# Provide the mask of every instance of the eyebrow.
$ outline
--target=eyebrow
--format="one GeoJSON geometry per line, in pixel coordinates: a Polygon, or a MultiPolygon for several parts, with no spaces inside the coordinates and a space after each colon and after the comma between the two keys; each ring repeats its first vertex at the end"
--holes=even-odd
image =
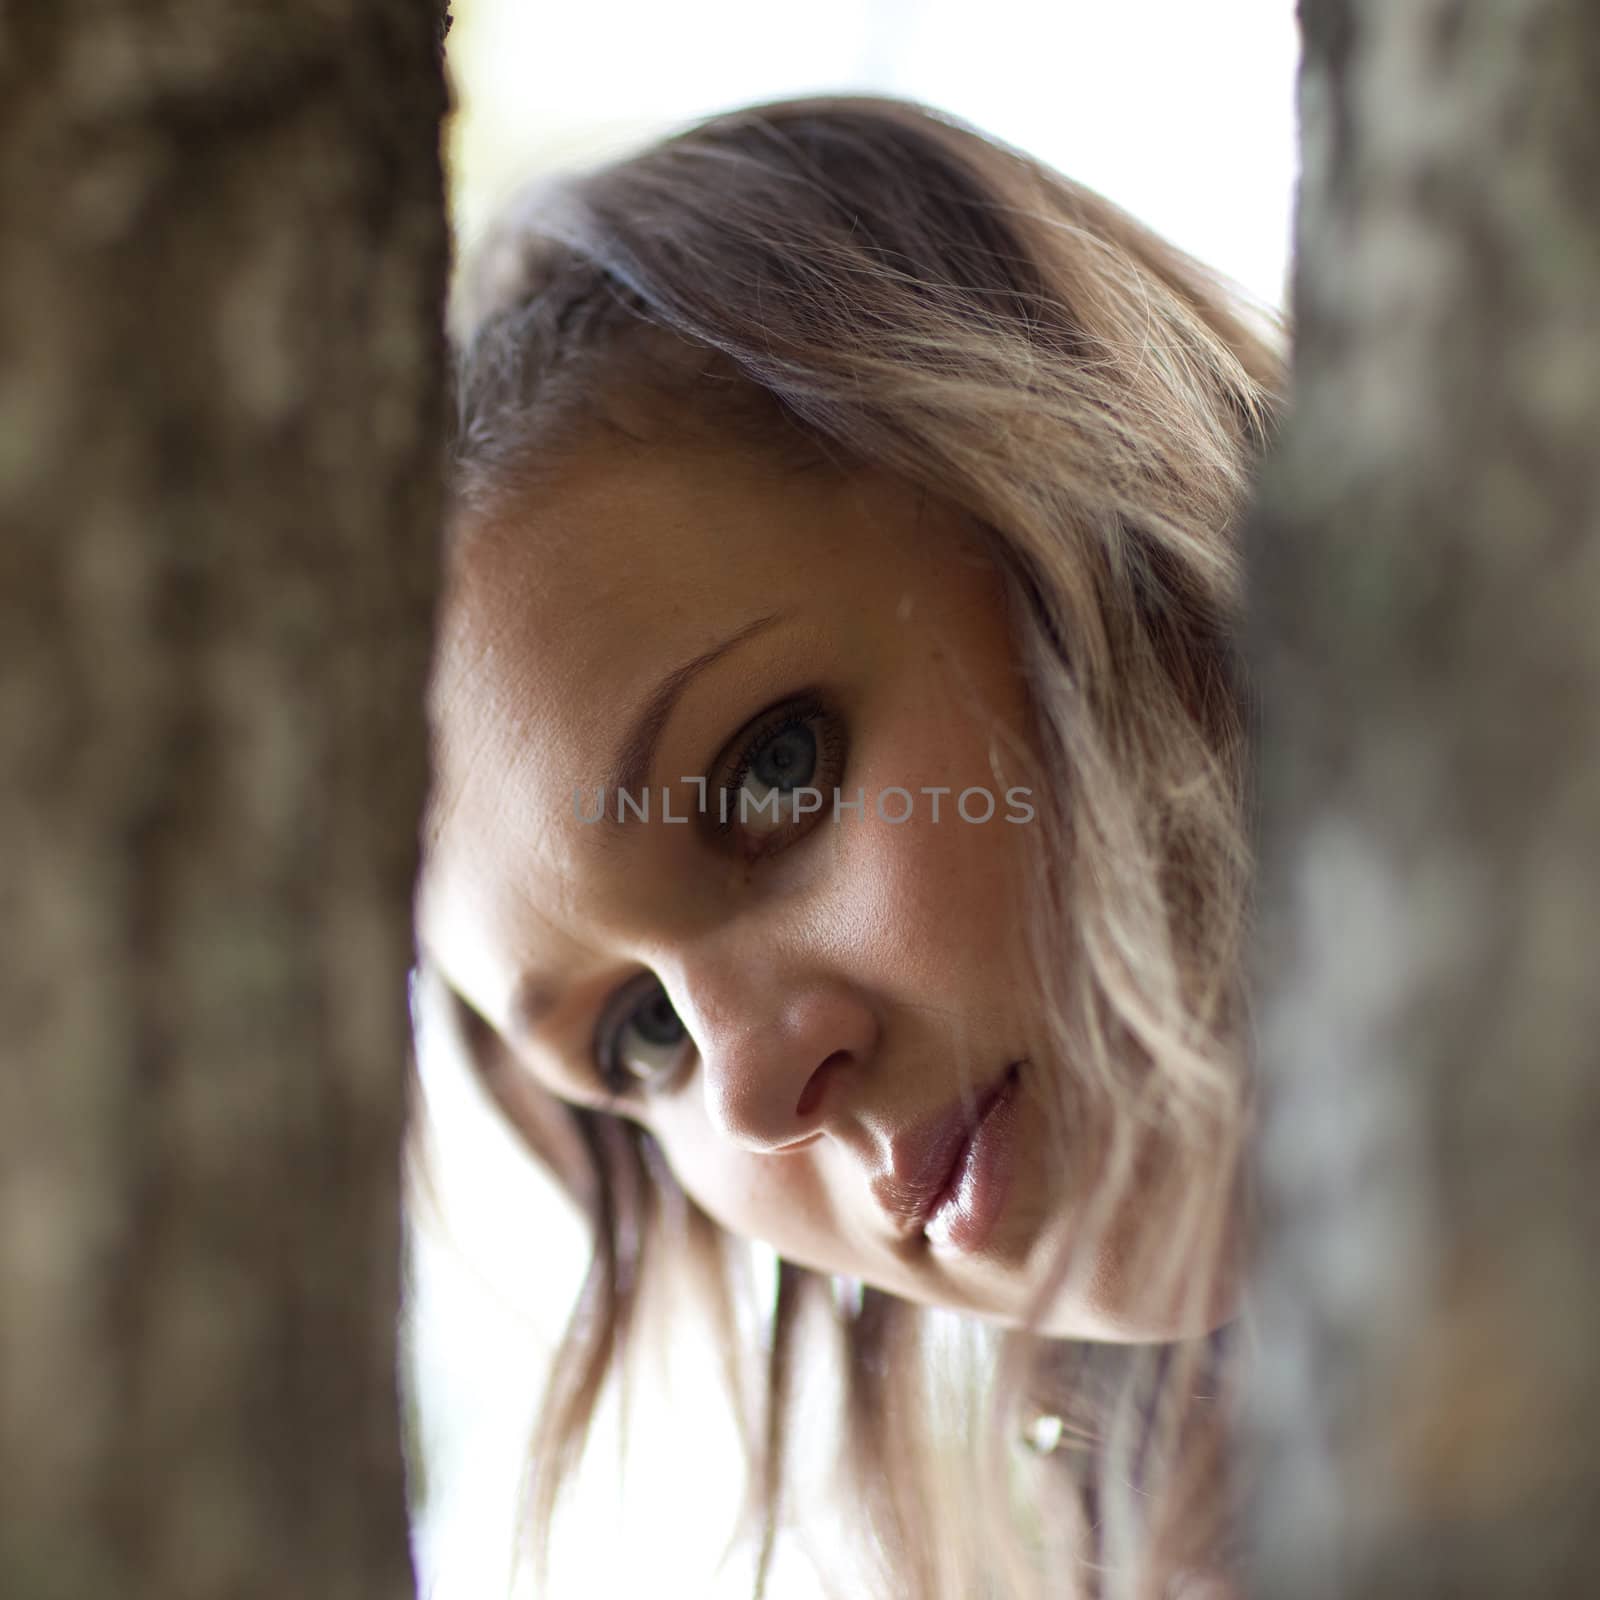
{"type": "MultiPolygon", "coordinates": [[[[670,672],[640,707],[619,744],[610,767],[607,793],[623,790],[635,794],[646,786],[662,733],[676,705],[696,677],[729,652],[782,619],[787,613],[777,612],[752,620],[711,648],[670,672]]],[[[613,812],[605,811],[605,818],[611,820],[613,812]]]]}

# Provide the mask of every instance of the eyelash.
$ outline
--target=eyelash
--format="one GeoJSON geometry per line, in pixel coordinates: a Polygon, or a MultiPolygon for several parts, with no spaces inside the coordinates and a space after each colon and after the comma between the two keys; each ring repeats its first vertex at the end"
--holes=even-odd
{"type": "MultiPolygon", "coordinates": [[[[713,833],[722,838],[735,831],[737,822],[726,814],[757,760],[766,748],[792,730],[817,724],[818,777],[828,779],[811,785],[826,794],[842,779],[848,744],[844,721],[818,693],[808,692],[780,703],[754,718],[732,743],[738,751],[722,780],[706,789],[718,795],[717,812],[711,823],[713,833]]],[[[643,1008],[643,1004],[660,986],[651,974],[643,974],[622,985],[607,1002],[596,1030],[594,1057],[599,1081],[613,1098],[622,1099],[651,1086],[619,1059],[617,1049],[621,1033],[643,1008]]],[[[813,828],[822,815],[819,810],[795,826],[773,832],[750,857],[756,859],[788,847],[813,828]]],[[[676,1066],[659,1081],[670,1082],[677,1074],[676,1066]]],[[[694,1048],[685,1031],[683,1050],[694,1048]]],[[[726,764],[721,756],[711,770],[726,764]]]]}
{"type": "MultiPolygon", "coordinates": [[[[726,837],[738,828],[730,809],[737,813],[736,798],[758,756],[790,731],[820,723],[816,733],[818,762],[817,781],[809,785],[827,795],[841,780],[849,745],[843,720],[820,694],[813,691],[792,698],[758,715],[738,737],[739,752],[726,776],[712,787],[719,798],[713,828],[716,835],[726,837]]],[[[824,813],[820,810],[809,814],[800,824],[766,836],[760,847],[747,853],[754,860],[789,846],[815,826],[824,813]]]]}

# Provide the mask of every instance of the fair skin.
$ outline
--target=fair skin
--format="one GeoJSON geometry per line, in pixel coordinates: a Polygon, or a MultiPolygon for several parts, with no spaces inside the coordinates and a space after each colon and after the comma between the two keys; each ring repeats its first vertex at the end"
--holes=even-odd
{"type": "MultiPolygon", "coordinates": [[[[1029,827],[1007,821],[1006,788],[1028,783],[1029,713],[996,570],[969,522],[881,473],[796,472],[710,449],[651,449],[605,437],[578,451],[540,491],[455,539],[434,678],[435,786],[418,907],[419,943],[444,977],[497,1032],[537,1093],[635,1118],[650,1130],[683,1188],[719,1223],[815,1270],[847,1275],[907,1298],[1017,1324],[1069,1218],[1060,1153],[1043,1134],[1044,1056],[1022,938],[1029,827]],[[882,1184],[910,1130],[1010,1083],[1014,1096],[1004,1208],[978,1250],[943,1248],[882,1203],[882,1184]],[[700,663],[659,725],[651,762],[631,780],[658,808],[619,827],[585,821],[629,723],[679,667],[700,663]],[[732,778],[758,798],[779,770],[796,770],[825,793],[866,791],[864,811],[717,828],[717,788],[732,778]],[[991,820],[968,824],[952,813],[954,796],[974,787],[997,797],[991,820]],[[894,785],[920,801],[898,826],[875,814],[873,797],[894,785]],[[661,788],[685,824],[661,820],[661,788]],[[946,789],[936,822],[926,788],[946,789]]],[[[1108,1265],[1048,1314],[1048,1332],[1133,1339],[1166,1335],[1108,1265]]]]}

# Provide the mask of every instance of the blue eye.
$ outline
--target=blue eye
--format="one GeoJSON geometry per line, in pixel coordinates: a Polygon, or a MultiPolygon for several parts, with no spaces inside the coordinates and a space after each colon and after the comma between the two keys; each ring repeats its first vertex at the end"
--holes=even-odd
{"type": "Polygon", "coordinates": [[[752,761],[746,777],[755,776],[765,785],[785,790],[809,783],[816,770],[817,758],[817,741],[811,729],[803,724],[785,728],[763,745],[752,761]]]}
{"type": "Polygon", "coordinates": [[[596,1057],[600,1076],[612,1093],[621,1094],[638,1085],[656,1086],[670,1079],[691,1046],[688,1033],[659,980],[648,972],[619,991],[603,1017],[596,1041],[596,1057]]]}
{"type": "Polygon", "coordinates": [[[818,746],[815,732],[803,722],[783,727],[751,752],[741,782],[736,786],[730,809],[751,832],[774,831],[793,820],[793,806],[783,802],[796,788],[811,786],[818,767],[818,746]]]}
{"type": "Polygon", "coordinates": [[[806,831],[826,807],[798,812],[793,797],[797,789],[814,789],[831,800],[830,791],[842,778],[845,749],[842,721],[814,695],[789,702],[756,720],[753,730],[746,736],[726,778],[719,783],[718,816],[720,833],[734,830],[758,840],[806,831]]]}

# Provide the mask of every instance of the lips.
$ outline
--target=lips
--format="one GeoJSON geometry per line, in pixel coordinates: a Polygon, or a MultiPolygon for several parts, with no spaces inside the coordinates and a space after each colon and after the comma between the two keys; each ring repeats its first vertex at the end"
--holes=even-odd
{"type": "Polygon", "coordinates": [[[893,1137],[889,1147],[889,1171],[871,1182],[871,1193],[905,1238],[915,1237],[927,1223],[956,1181],[973,1134],[1010,1085],[1021,1063],[1013,1062],[976,1096],[968,1095],[936,1115],[893,1137]]]}

